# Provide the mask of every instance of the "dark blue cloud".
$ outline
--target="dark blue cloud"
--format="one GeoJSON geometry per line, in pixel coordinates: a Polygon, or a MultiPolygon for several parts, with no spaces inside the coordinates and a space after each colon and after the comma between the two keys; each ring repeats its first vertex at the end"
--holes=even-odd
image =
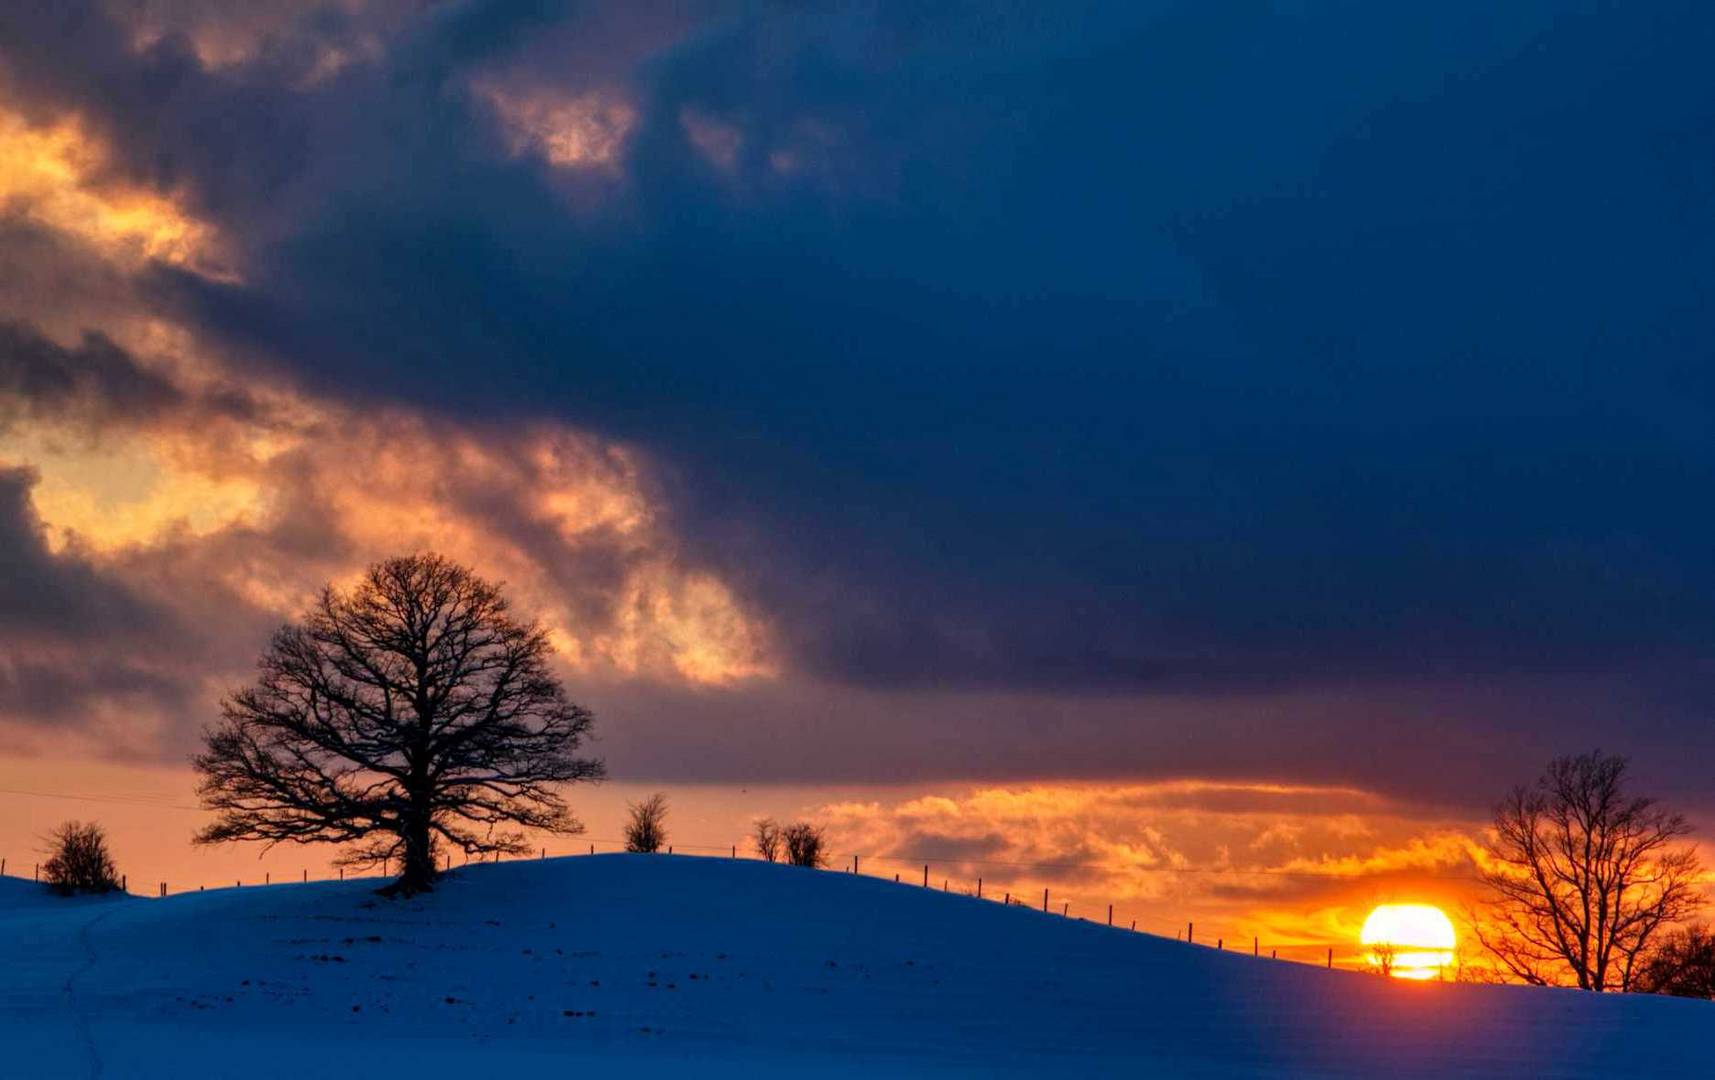
{"type": "Polygon", "coordinates": [[[116,131],[146,107],[153,118],[131,155],[197,198],[250,244],[242,286],[163,273],[154,295],[239,351],[329,387],[494,418],[552,414],[654,451],[686,536],[775,616],[801,667],[870,684],[1251,688],[1272,683],[1491,675],[1695,661],[1715,646],[1715,563],[1709,559],[1715,92],[1704,74],[1715,22],[1705,5],[1564,3],[1393,5],[1310,3],[1086,7],[889,5],[824,13],[770,5],[717,10],[628,73],[640,110],[620,185],[592,211],[541,161],[514,159],[463,79],[520,65],[530,80],[580,86],[582,34],[611,39],[623,8],[464,4],[425,19],[382,60],[296,90],[267,66],[205,73],[169,41],[142,58],[110,46],[94,94],[41,68],[32,86],[104,109],[116,131]],[[742,133],[730,173],[701,157],[685,133],[690,114],[742,133]],[[770,152],[785,149],[804,167],[782,174],[770,152]],[[560,32],[563,56],[527,46],[560,32]]]}

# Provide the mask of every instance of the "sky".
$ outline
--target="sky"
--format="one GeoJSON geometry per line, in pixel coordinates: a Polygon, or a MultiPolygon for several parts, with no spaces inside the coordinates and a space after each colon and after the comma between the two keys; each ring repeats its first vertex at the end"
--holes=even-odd
{"type": "Polygon", "coordinates": [[[255,853],[192,853],[188,753],[277,626],[379,557],[432,548],[472,565],[550,627],[569,690],[593,709],[613,784],[583,798],[592,835],[615,835],[626,793],[675,791],[688,841],[735,843],[753,813],[805,814],[828,823],[839,848],[1122,900],[1170,923],[1190,909],[1286,937],[1345,932],[1370,900],[1456,892],[1486,807],[1553,756],[1597,747],[1631,756],[1640,785],[1715,823],[1706,765],[1714,751],[1715,562],[1709,558],[1715,305],[1715,15],[1704,4],[1237,2],[891,4],[65,0],[0,6],[0,789],[0,846],[24,852],[63,813],[124,815],[133,858],[160,875],[221,877],[255,853]]]}

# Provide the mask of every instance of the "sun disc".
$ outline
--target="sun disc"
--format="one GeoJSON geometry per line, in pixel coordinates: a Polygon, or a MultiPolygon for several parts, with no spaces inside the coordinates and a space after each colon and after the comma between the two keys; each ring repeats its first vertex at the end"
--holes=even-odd
{"type": "Polygon", "coordinates": [[[1439,977],[1452,962],[1456,936],[1452,923],[1440,909],[1432,905],[1419,903],[1378,905],[1367,917],[1360,934],[1360,943],[1370,948],[1369,963],[1396,977],[1412,979],[1431,979],[1439,977]]]}

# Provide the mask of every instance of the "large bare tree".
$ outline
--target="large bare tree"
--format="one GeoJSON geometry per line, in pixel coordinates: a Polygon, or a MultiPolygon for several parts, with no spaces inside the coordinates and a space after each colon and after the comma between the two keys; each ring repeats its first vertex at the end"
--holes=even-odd
{"type": "Polygon", "coordinates": [[[464,567],[429,553],[373,565],[350,591],[327,588],[306,618],[277,632],[259,663],[259,679],[224,700],[222,721],[205,733],[205,750],[194,758],[202,802],[219,816],[195,838],[205,844],[244,840],[344,844],[346,865],[398,864],[400,889],[409,893],[430,887],[439,849],[449,846],[466,853],[521,853],[528,845],[521,827],[564,833],[582,831],[563,800],[560,785],[603,777],[602,762],[576,755],[593,722],[590,712],[568,700],[548,665],[552,646],[540,625],[515,620],[499,590],[464,567]]]}
{"type": "Polygon", "coordinates": [[[1595,991],[1632,989],[1651,950],[1671,927],[1693,914],[1702,904],[1699,861],[1693,848],[1680,842],[1692,830],[1684,818],[1661,807],[1655,800],[1625,791],[1627,759],[1594,752],[1554,760],[1534,785],[1517,787],[1497,807],[1480,874],[1488,896],[1473,925],[1478,941],[1513,977],[1537,985],[1572,985],[1595,991]]]}

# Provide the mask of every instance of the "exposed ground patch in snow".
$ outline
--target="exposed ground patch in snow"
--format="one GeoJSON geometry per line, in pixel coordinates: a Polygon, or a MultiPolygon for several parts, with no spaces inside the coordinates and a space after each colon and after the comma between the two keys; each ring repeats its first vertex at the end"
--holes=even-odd
{"type": "Polygon", "coordinates": [[[1306,1076],[1562,1076],[1704,1074],[1715,1005],[1693,1001],[1500,987],[1415,985],[1234,954],[875,879],[741,861],[665,856],[599,856],[460,868],[428,896],[397,902],[376,897],[370,881],[223,890],[157,899],[60,899],[27,881],[0,879],[0,1075],[26,1077],[289,1077],[367,1075],[505,1075],[516,1069],[598,1069],[604,1075],[791,1076],[805,1075],[1306,1076]]]}

